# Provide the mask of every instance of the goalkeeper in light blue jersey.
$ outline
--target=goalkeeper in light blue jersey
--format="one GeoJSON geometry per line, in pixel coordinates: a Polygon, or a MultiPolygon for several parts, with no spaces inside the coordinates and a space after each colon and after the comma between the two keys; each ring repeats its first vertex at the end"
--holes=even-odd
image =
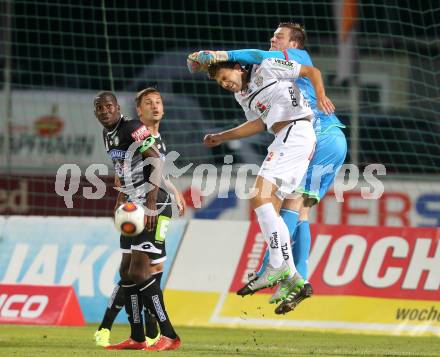
{"type": "MultiPolygon", "coordinates": [[[[302,197],[285,199],[280,209],[280,213],[289,229],[291,237],[295,265],[302,276],[307,280],[308,274],[308,258],[310,250],[311,240],[309,221],[309,214],[311,207],[318,203],[328,191],[345,159],[347,151],[347,144],[345,136],[341,128],[345,127],[334,114],[326,114],[319,110],[315,92],[308,78],[299,78],[294,81],[313,110],[316,119],[313,124],[317,139],[316,149],[306,174],[296,192],[303,193],[302,197]]],[[[270,40],[271,46],[269,51],[250,49],[227,51],[202,51],[191,54],[188,58],[198,64],[201,68],[193,68],[189,70],[203,71],[211,64],[222,61],[234,61],[244,65],[253,65],[260,64],[265,58],[280,58],[288,60],[293,60],[303,65],[314,66],[307,51],[303,49],[306,37],[304,29],[301,25],[293,23],[280,23],[270,40]]],[[[309,296],[300,296],[294,301],[279,305],[282,313],[290,311],[303,299],[311,296],[312,292],[310,287],[309,296]]],[[[268,252],[266,251],[265,258],[258,274],[263,271],[268,260],[268,252]]],[[[280,284],[279,289],[283,289],[284,285],[280,284]]]]}

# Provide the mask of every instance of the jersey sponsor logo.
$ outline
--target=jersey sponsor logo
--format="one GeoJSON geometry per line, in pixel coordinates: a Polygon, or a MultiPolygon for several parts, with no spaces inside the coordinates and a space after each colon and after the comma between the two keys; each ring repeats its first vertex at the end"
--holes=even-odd
{"type": "Polygon", "coordinates": [[[287,61],[280,59],[274,59],[274,63],[282,66],[290,68],[294,68],[295,66],[295,64],[293,62],[287,61]]]}
{"type": "Polygon", "coordinates": [[[114,159],[125,159],[127,152],[123,150],[113,149],[108,152],[109,157],[113,160],[114,159]]]}
{"type": "Polygon", "coordinates": [[[288,89],[291,101],[293,107],[297,107],[298,106],[298,102],[294,91],[293,87],[289,87],[288,89]]]}
{"type": "Polygon", "coordinates": [[[145,128],[145,125],[140,126],[138,129],[131,133],[132,138],[136,141],[139,141],[144,140],[150,136],[150,132],[146,126],[145,128]]]}

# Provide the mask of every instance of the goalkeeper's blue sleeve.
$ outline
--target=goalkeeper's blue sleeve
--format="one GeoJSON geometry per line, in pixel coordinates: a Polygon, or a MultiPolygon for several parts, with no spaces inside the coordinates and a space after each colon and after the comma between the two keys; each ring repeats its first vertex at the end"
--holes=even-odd
{"type": "Polygon", "coordinates": [[[241,64],[260,64],[264,59],[271,58],[276,58],[285,59],[283,52],[279,51],[264,51],[256,49],[244,49],[242,50],[237,50],[227,51],[229,61],[238,62],[241,64]]]}

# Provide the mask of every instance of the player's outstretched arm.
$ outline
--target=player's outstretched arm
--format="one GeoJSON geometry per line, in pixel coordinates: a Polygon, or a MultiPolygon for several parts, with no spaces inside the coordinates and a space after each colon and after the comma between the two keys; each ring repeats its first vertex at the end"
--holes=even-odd
{"type": "Polygon", "coordinates": [[[299,72],[300,76],[309,78],[315,90],[316,95],[317,99],[317,107],[326,114],[330,114],[334,112],[335,108],[334,104],[332,102],[326,95],[321,73],[316,67],[302,65],[299,72]]]}
{"type": "Polygon", "coordinates": [[[275,58],[284,59],[285,57],[282,51],[266,51],[255,49],[242,49],[236,50],[226,51],[228,57],[228,61],[237,62],[243,65],[250,64],[259,64],[265,59],[271,58],[275,58]]]}
{"type": "Polygon", "coordinates": [[[204,140],[204,145],[208,147],[213,147],[217,146],[226,141],[239,139],[251,136],[261,132],[265,130],[265,125],[261,118],[244,123],[236,127],[219,133],[213,134],[209,134],[205,135],[204,140]]]}
{"type": "Polygon", "coordinates": [[[264,51],[256,49],[240,49],[242,50],[222,51],[204,50],[192,53],[188,55],[187,62],[188,68],[191,73],[207,71],[208,66],[215,63],[228,61],[237,62],[243,65],[250,64],[260,64],[264,59],[271,58],[277,58],[284,59],[285,57],[282,51],[264,51]]]}

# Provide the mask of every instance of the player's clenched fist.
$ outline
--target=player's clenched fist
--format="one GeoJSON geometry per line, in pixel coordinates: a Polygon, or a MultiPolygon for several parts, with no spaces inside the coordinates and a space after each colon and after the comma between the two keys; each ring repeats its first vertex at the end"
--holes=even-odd
{"type": "Polygon", "coordinates": [[[187,60],[187,64],[188,68],[191,73],[202,72],[206,72],[209,65],[219,62],[226,61],[228,60],[228,55],[226,51],[216,51],[204,50],[196,52],[189,54],[187,60]]]}
{"type": "Polygon", "coordinates": [[[220,138],[222,137],[218,134],[208,134],[206,135],[205,136],[203,142],[205,146],[210,147],[214,147],[219,145],[224,141],[220,138]]]}

